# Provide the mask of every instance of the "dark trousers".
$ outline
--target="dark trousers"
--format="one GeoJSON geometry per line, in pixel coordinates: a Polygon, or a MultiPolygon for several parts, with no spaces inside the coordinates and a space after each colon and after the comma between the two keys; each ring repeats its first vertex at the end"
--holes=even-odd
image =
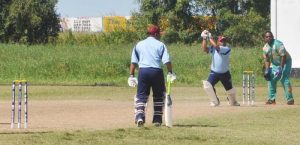
{"type": "Polygon", "coordinates": [[[152,87],[153,97],[154,113],[153,118],[153,122],[162,122],[162,117],[163,111],[162,111],[164,103],[164,97],[166,88],[165,87],[165,83],[163,71],[162,69],[154,68],[139,68],[137,95],[135,100],[136,106],[135,105],[136,112],[136,120],[139,118],[143,118],[145,122],[145,109],[148,98],[150,94],[150,90],[152,87]]]}
{"type": "MultiPolygon", "coordinates": [[[[217,73],[211,70],[210,74],[207,81],[210,82],[213,87],[220,81],[221,81],[221,82],[225,89],[227,91],[233,88],[231,76],[230,72],[228,71],[224,73],[217,73]]],[[[214,91],[216,92],[215,89],[214,87],[214,91]]]]}

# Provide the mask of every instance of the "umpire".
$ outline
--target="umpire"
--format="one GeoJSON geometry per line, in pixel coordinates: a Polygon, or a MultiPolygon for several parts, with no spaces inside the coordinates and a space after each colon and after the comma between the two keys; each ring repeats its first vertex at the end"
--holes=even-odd
{"type": "Polygon", "coordinates": [[[156,126],[161,126],[162,120],[164,101],[165,92],[166,90],[165,85],[164,74],[162,68],[162,63],[166,65],[168,72],[169,77],[173,82],[176,78],[176,74],[172,72],[172,65],[171,61],[166,45],[160,41],[160,30],[158,26],[150,24],[147,30],[149,36],[145,39],[137,43],[135,47],[133,48],[131,58],[130,72],[130,76],[128,79],[128,85],[134,88],[137,84],[137,93],[135,97],[135,122],[139,128],[144,126],[145,120],[145,110],[150,93],[150,89],[152,88],[153,96],[153,104],[154,110],[153,119],[152,123],[156,126]],[[137,66],[139,67],[138,76],[137,80],[134,74],[137,66]]]}

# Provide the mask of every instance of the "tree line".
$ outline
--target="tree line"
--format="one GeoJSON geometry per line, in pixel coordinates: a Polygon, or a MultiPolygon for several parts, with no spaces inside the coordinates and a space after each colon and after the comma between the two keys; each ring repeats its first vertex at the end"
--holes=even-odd
{"type": "MultiPolygon", "coordinates": [[[[162,40],[168,43],[180,42],[189,44],[200,40],[200,33],[205,29],[210,30],[214,36],[219,35],[224,35],[228,37],[232,45],[239,46],[243,46],[256,45],[262,42],[260,38],[262,32],[270,28],[270,0],[136,0],[140,7],[139,11],[133,12],[132,17],[129,23],[135,31],[127,31],[123,33],[136,33],[130,36],[136,38],[128,38],[128,34],[112,33],[112,35],[117,34],[118,38],[123,36],[129,42],[135,39],[143,39],[146,35],[145,29],[150,23],[159,25],[163,31],[162,40]]],[[[52,42],[59,38],[59,16],[54,9],[58,0],[0,0],[0,42],[5,43],[17,43],[36,44],[52,42]]]]}
{"type": "Polygon", "coordinates": [[[135,13],[134,16],[137,17],[137,22],[134,22],[135,25],[141,25],[138,27],[144,27],[148,23],[153,23],[158,25],[162,25],[160,18],[163,17],[169,20],[169,26],[164,31],[164,36],[162,37],[165,41],[176,42],[178,41],[186,43],[190,43],[198,40],[201,32],[205,29],[209,29],[214,35],[225,35],[229,37],[233,45],[240,46],[256,45],[261,42],[260,37],[262,33],[270,28],[270,0],[136,0],[140,5],[140,11],[135,13]],[[215,18],[214,27],[210,28],[205,21],[204,17],[198,17],[200,16],[207,16],[215,18]]]}
{"type": "Polygon", "coordinates": [[[5,43],[15,43],[34,44],[47,43],[50,39],[54,39],[58,36],[59,28],[59,17],[55,10],[55,6],[58,0],[0,0],[0,42],[5,43]]]}

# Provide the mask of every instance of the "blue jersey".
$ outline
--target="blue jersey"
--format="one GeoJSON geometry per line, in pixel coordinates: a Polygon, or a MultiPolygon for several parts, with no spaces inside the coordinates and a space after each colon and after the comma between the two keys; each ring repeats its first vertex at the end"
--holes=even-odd
{"type": "Polygon", "coordinates": [[[229,58],[231,50],[228,46],[220,46],[219,45],[220,49],[218,53],[217,49],[212,46],[210,47],[209,48],[209,53],[211,53],[212,61],[211,66],[211,70],[217,73],[224,73],[228,71],[229,71],[229,58]]]}
{"type": "Polygon", "coordinates": [[[167,48],[164,43],[150,36],[151,37],[146,38],[146,39],[139,42],[137,44],[133,49],[131,57],[131,63],[135,63],[139,65],[139,68],[160,68],[161,70],[161,63],[165,64],[166,63],[171,61],[169,56],[167,48]]]}

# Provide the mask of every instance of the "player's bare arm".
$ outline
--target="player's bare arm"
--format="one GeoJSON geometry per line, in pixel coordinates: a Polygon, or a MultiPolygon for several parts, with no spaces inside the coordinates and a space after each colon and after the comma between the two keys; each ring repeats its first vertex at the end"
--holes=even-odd
{"type": "Polygon", "coordinates": [[[133,63],[130,65],[130,75],[133,75],[133,77],[135,73],[135,69],[137,65],[138,64],[133,63]]]}
{"type": "Polygon", "coordinates": [[[286,55],[285,55],[283,56],[282,57],[281,62],[280,66],[282,67],[280,68],[283,68],[286,62],[286,55]]]}
{"type": "Polygon", "coordinates": [[[207,53],[209,52],[207,45],[207,43],[206,39],[203,39],[202,42],[202,50],[207,53]]]}
{"type": "Polygon", "coordinates": [[[212,37],[210,38],[209,39],[209,40],[212,46],[219,52],[220,48],[218,44],[216,43],[212,37]]]}

